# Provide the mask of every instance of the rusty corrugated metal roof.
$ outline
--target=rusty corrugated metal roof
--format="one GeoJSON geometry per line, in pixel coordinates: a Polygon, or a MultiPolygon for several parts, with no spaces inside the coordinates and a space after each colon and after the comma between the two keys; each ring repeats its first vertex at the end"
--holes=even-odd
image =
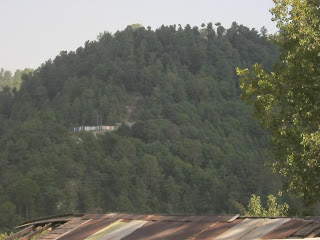
{"type": "Polygon", "coordinates": [[[95,233],[105,227],[111,224],[116,221],[116,219],[102,218],[101,219],[97,219],[83,220],[84,221],[88,221],[80,227],[66,234],[59,238],[59,239],[63,240],[74,239],[84,239],[95,233]]]}
{"type": "Polygon", "coordinates": [[[183,239],[195,238],[202,231],[214,224],[209,222],[181,222],[175,221],[177,222],[158,222],[151,224],[147,224],[141,228],[129,235],[125,238],[122,239],[126,240],[133,239],[157,240],[164,239],[168,240],[183,239]]]}
{"type": "Polygon", "coordinates": [[[222,240],[239,239],[243,236],[251,231],[255,228],[260,224],[262,223],[264,219],[245,219],[240,223],[236,225],[227,231],[215,238],[218,240],[222,240]]]}
{"type": "Polygon", "coordinates": [[[100,239],[104,236],[114,231],[123,226],[123,225],[127,223],[120,220],[118,220],[116,221],[104,228],[90,236],[84,239],[87,240],[96,240],[100,239]]]}
{"type": "MultiPolygon", "coordinates": [[[[52,220],[53,231],[39,238],[43,240],[55,239],[64,240],[76,240],[80,239],[91,240],[106,240],[110,239],[137,240],[210,240],[208,239],[225,240],[274,239],[301,238],[308,238],[316,236],[320,234],[320,221],[317,219],[312,220],[281,218],[238,218],[238,215],[220,216],[171,215],[139,215],[123,213],[110,213],[108,214],[88,214],[80,216],[76,216],[69,220],[60,226],[56,226],[55,218],[44,219],[40,220],[47,223],[52,220]]],[[[31,226],[38,226],[42,224],[37,221],[27,223],[31,226]]],[[[35,234],[33,232],[28,234],[35,234]]]]}
{"type": "Polygon", "coordinates": [[[120,240],[138,229],[147,223],[147,221],[139,220],[133,220],[125,224],[121,227],[105,235],[98,239],[105,240],[110,240],[108,239],[116,240],[120,240]]]}
{"type": "Polygon", "coordinates": [[[291,236],[296,232],[304,227],[310,223],[310,221],[301,220],[297,219],[293,219],[288,222],[282,225],[277,228],[272,232],[263,237],[262,239],[285,239],[291,236]]]}
{"type": "Polygon", "coordinates": [[[254,229],[248,233],[241,237],[241,240],[248,240],[255,239],[259,239],[271,232],[278,227],[287,222],[291,220],[289,219],[263,219],[261,223],[254,229]]]}
{"type": "Polygon", "coordinates": [[[314,232],[320,229],[320,222],[313,222],[309,224],[305,227],[299,230],[291,236],[295,237],[298,237],[303,238],[308,236],[314,232]]]}
{"type": "Polygon", "coordinates": [[[234,226],[238,224],[244,220],[240,219],[237,219],[232,222],[221,222],[215,223],[211,226],[208,228],[201,231],[195,239],[198,240],[210,240],[215,238],[228,230],[234,226]]]}
{"type": "Polygon", "coordinates": [[[80,227],[90,220],[82,220],[81,218],[75,217],[75,218],[64,224],[58,227],[54,230],[45,235],[40,237],[41,240],[50,239],[60,239],[64,236],[70,232],[71,232],[80,227]]]}
{"type": "Polygon", "coordinates": [[[181,222],[174,222],[156,221],[158,222],[149,221],[149,222],[139,229],[131,234],[131,235],[124,238],[124,239],[128,240],[129,239],[142,239],[148,240],[165,239],[165,236],[169,236],[167,235],[172,232],[175,228],[179,227],[185,223],[181,222]]]}

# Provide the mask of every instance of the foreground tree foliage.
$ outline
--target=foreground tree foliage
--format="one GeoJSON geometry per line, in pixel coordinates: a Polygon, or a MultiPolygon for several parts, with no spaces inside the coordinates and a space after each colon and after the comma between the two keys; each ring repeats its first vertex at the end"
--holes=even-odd
{"type": "Polygon", "coordinates": [[[275,194],[281,186],[281,181],[263,166],[263,162],[272,162],[273,158],[266,150],[269,146],[269,137],[251,117],[252,109],[241,101],[238,80],[235,70],[236,66],[246,67],[257,62],[264,64],[270,71],[278,56],[278,49],[255,30],[233,23],[230,29],[226,29],[219,24],[216,32],[214,24],[210,23],[202,28],[188,26],[163,26],[155,31],[136,25],[114,34],[102,33],[96,41],[88,41],[74,52],[62,52],[53,60],[49,60],[36,70],[24,76],[19,92],[5,88],[0,95],[0,230],[7,230],[24,219],[69,212],[92,212],[123,211],[139,213],[221,214],[238,212],[234,201],[246,205],[252,193],[265,197],[271,193],[275,194]],[[84,125],[96,125],[97,115],[101,116],[104,125],[113,125],[117,123],[134,123],[131,127],[122,124],[117,131],[103,134],[83,133],[72,133],[69,128],[84,125]]]}
{"type": "Polygon", "coordinates": [[[252,217],[284,217],[288,216],[289,207],[287,203],[282,204],[278,204],[275,196],[271,194],[268,197],[267,204],[268,208],[266,209],[262,206],[260,196],[257,196],[253,193],[247,207],[247,211],[242,205],[242,208],[244,211],[245,216],[252,217]]]}
{"type": "Polygon", "coordinates": [[[238,73],[241,77],[241,87],[244,92],[242,96],[246,101],[254,104],[254,115],[260,119],[262,125],[271,131],[277,162],[273,166],[275,170],[280,172],[286,178],[287,188],[303,199],[306,204],[313,204],[319,202],[320,190],[320,153],[319,149],[320,139],[320,67],[320,18],[319,1],[313,0],[274,0],[276,5],[272,12],[279,28],[279,32],[275,39],[276,44],[281,48],[281,61],[272,73],[268,73],[260,64],[254,65],[252,71],[239,69],[238,73]]]}

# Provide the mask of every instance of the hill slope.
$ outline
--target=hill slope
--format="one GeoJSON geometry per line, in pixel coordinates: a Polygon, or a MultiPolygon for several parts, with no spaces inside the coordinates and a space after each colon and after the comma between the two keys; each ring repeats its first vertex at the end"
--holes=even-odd
{"type": "Polygon", "coordinates": [[[278,56],[278,49],[255,31],[235,23],[227,30],[220,26],[215,30],[210,23],[202,29],[187,27],[163,26],[156,30],[142,28],[134,29],[130,27],[121,32],[101,34],[97,41],[87,42],[74,52],[63,52],[52,61],[48,61],[32,73],[24,76],[20,91],[4,91],[0,94],[0,228],[4,231],[21,219],[73,211],[87,212],[112,211],[174,213],[227,213],[236,212],[235,201],[246,204],[252,193],[263,195],[276,192],[280,187],[280,180],[263,166],[264,162],[273,161],[267,152],[268,137],[251,117],[251,108],[241,102],[235,68],[249,66],[258,61],[270,68],[278,56]],[[82,125],[96,125],[97,114],[102,116],[104,126],[127,121],[136,122],[131,128],[123,124],[117,131],[96,136],[91,133],[71,133],[69,128],[82,125]]]}

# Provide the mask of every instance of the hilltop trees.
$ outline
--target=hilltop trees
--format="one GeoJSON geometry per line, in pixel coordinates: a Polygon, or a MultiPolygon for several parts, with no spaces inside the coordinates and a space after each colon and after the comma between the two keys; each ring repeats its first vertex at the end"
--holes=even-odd
{"type": "Polygon", "coordinates": [[[32,70],[31,69],[17,70],[15,71],[14,75],[9,71],[2,68],[1,67],[0,74],[0,89],[2,89],[5,87],[14,88],[19,89],[22,81],[22,75],[25,74],[32,72],[32,70]]]}
{"type": "MultiPolygon", "coordinates": [[[[266,63],[269,68],[278,57],[278,49],[255,30],[234,23],[229,30],[220,26],[218,35],[214,25],[210,23],[202,28],[188,26],[163,26],[156,30],[129,27],[114,34],[106,33],[100,35],[97,41],[88,41],[74,52],[62,52],[53,60],[49,60],[31,74],[25,75],[19,91],[5,89],[0,94],[0,173],[0,213],[9,212],[12,225],[17,220],[67,212],[91,212],[124,211],[143,213],[160,213],[219,214],[237,212],[235,201],[245,205],[253,193],[263,196],[279,191],[281,181],[264,168],[263,162],[272,162],[272,157],[264,152],[269,145],[268,136],[250,116],[252,109],[241,102],[235,67],[252,65],[256,61],[266,63]],[[70,127],[96,124],[97,115],[102,116],[104,126],[128,121],[136,124],[131,127],[122,125],[118,131],[102,134],[69,132],[70,127]],[[27,192],[21,190],[26,184],[30,185],[27,192]]],[[[2,230],[8,229],[9,225],[1,225],[2,230]]]]}
{"type": "Polygon", "coordinates": [[[275,42],[280,46],[281,52],[280,58],[282,62],[278,64],[272,73],[266,72],[260,64],[254,65],[252,72],[247,69],[237,71],[241,77],[241,87],[244,91],[243,98],[254,104],[255,116],[259,118],[262,125],[271,130],[273,139],[277,161],[274,165],[274,169],[286,177],[287,187],[301,198],[308,204],[319,202],[320,188],[319,174],[320,166],[320,154],[319,150],[320,138],[320,114],[319,110],[320,100],[319,96],[320,82],[319,54],[320,50],[320,27],[319,2],[315,0],[275,0],[276,7],[271,10],[277,23],[279,31],[275,38],[275,42]]]}

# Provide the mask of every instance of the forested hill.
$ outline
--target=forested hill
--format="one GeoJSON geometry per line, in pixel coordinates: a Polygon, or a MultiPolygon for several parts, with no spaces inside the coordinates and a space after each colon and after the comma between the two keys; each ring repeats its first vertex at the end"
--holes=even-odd
{"type": "Polygon", "coordinates": [[[69,212],[92,212],[123,211],[141,213],[189,213],[218,214],[238,212],[235,201],[246,205],[253,192],[263,196],[280,190],[280,180],[262,165],[273,159],[266,150],[269,146],[268,137],[251,116],[251,108],[240,101],[238,81],[235,71],[236,66],[246,67],[258,62],[271,69],[273,63],[278,57],[278,49],[266,39],[264,31],[260,35],[256,30],[234,23],[230,29],[209,23],[201,28],[193,27],[163,26],[155,31],[134,25],[114,34],[106,33],[100,34],[97,41],[88,41],[74,52],[62,52],[54,60],[50,60],[28,75],[24,75],[20,91],[0,91],[0,230],[6,230],[23,219],[69,212]],[[84,132],[72,133],[69,128],[84,125],[96,125],[97,114],[102,116],[104,126],[124,122],[136,122],[131,128],[123,124],[117,131],[96,135],[84,132]]]}

